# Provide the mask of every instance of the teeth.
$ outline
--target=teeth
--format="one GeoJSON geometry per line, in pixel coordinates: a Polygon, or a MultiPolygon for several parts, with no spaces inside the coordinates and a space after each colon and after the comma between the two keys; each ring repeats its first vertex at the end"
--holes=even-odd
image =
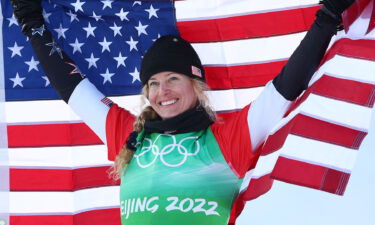
{"type": "Polygon", "coordinates": [[[169,101],[161,102],[161,105],[164,106],[173,104],[178,100],[171,100],[169,101]]]}

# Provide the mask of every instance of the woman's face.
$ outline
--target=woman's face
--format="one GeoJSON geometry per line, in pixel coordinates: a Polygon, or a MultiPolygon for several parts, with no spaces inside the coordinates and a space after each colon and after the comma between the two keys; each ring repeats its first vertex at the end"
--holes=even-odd
{"type": "Polygon", "coordinates": [[[148,94],[148,98],[152,107],[162,119],[167,119],[175,116],[187,110],[192,108],[196,106],[197,101],[197,97],[194,91],[193,85],[190,78],[184,75],[173,72],[161,72],[154,75],[149,79],[148,84],[149,89],[148,94]]]}

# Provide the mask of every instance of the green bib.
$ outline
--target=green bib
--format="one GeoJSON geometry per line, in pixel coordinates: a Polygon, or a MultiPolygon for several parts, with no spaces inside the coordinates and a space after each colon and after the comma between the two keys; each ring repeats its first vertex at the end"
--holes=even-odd
{"type": "Polygon", "coordinates": [[[233,202],[237,196],[242,182],[232,171],[225,160],[210,128],[202,131],[174,135],[153,133],[145,136],[142,143],[137,143],[137,150],[127,169],[125,174],[122,178],[120,192],[120,204],[122,225],[190,225],[194,224],[205,225],[226,225],[229,219],[231,209],[233,202]]]}

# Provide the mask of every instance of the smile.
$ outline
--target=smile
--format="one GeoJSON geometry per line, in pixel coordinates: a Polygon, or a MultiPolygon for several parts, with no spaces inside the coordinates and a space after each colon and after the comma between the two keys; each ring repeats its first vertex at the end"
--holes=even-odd
{"type": "Polygon", "coordinates": [[[178,101],[175,99],[173,100],[165,101],[160,103],[160,105],[165,106],[173,104],[178,101]]]}

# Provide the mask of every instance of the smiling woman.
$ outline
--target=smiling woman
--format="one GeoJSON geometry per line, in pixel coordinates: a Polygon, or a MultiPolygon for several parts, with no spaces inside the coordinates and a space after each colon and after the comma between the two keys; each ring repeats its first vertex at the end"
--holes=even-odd
{"type": "Polygon", "coordinates": [[[161,72],[152,76],[149,80],[147,86],[149,86],[147,96],[150,103],[152,107],[156,112],[162,119],[166,119],[171,118],[180,114],[192,108],[197,105],[198,98],[196,93],[195,93],[192,80],[186,76],[172,72],[161,72]]]}
{"type": "MultiPolygon", "coordinates": [[[[144,96],[151,102],[137,117],[115,104],[96,89],[85,76],[78,71],[74,63],[56,44],[49,31],[45,29],[40,1],[12,0],[16,16],[23,27],[23,32],[28,36],[38,58],[51,83],[60,95],[108,147],[108,158],[116,161],[112,173],[115,178],[121,179],[120,192],[120,208],[121,220],[124,225],[148,224],[153,225],[189,225],[193,224],[210,225],[223,225],[234,222],[243,206],[241,191],[246,189],[249,184],[249,171],[255,167],[259,157],[259,149],[273,129],[283,118],[295,99],[306,89],[311,78],[318,67],[332,37],[341,22],[341,13],[352,4],[353,0],[327,0],[317,14],[316,20],[281,72],[265,86],[264,90],[255,101],[240,110],[217,118],[214,112],[209,105],[206,94],[205,72],[198,55],[190,44],[180,37],[169,35],[161,37],[149,48],[143,58],[140,73],[144,96]]],[[[268,166],[264,156],[260,161],[268,166]]]]}
{"type": "Polygon", "coordinates": [[[140,76],[142,83],[148,87],[147,96],[152,107],[162,119],[171,118],[197,105],[197,95],[194,90],[192,82],[190,78],[204,81],[204,70],[198,55],[190,44],[181,38],[168,35],[157,40],[150,48],[145,55],[142,61],[140,76]]]}

